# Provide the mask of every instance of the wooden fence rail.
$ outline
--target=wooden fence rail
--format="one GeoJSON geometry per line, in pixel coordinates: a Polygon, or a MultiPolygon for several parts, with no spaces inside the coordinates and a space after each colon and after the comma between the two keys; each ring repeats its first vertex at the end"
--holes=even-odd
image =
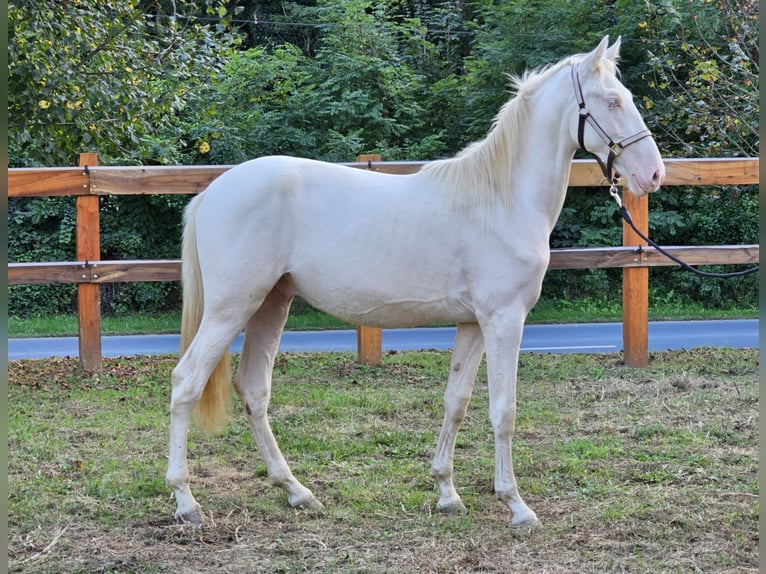
{"type": "MultiPolygon", "coordinates": [[[[82,369],[96,372],[101,366],[99,285],[103,283],[143,281],[180,281],[180,260],[101,261],[98,210],[98,196],[138,194],[197,194],[231,166],[175,166],[99,167],[96,154],[80,154],[77,168],[21,168],[8,170],[8,197],[77,196],[77,262],[10,263],[8,267],[8,284],[78,283],[79,352],[82,369]]],[[[623,247],[552,250],[549,269],[623,268],[623,347],[626,364],[637,367],[647,366],[648,357],[648,267],[675,265],[672,261],[648,247],[625,225],[623,229],[623,247]]],[[[663,187],[759,184],[759,158],[726,158],[722,159],[666,159],[666,178],[663,187]]],[[[683,246],[666,249],[692,265],[729,264],[753,264],[759,261],[759,245],[683,246]]],[[[416,173],[425,162],[381,162],[379,156],[360,156],[357,161],[345,164],[350,167],[396,174],[416,173]]],[[[569,187],[598,187],[606,184],[594,160],[575,160],[571,166],[569,187]]],[[[358,355],[360,360],[369,363],[381,362],[380,329],[358,327],[358,355]]],[[[625,190],[623,198],[637,225],[644,233],[648,232],[648,197],[636,198],[625,190]]]]}

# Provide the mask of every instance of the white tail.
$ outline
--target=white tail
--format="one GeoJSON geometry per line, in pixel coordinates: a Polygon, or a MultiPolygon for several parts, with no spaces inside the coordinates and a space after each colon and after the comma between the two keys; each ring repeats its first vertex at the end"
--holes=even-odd
{"type": "MultiPolygon", "coordinates": [[[[182,272],[183,300],[180,351],[181,357],[191,343],[199,328],[204,308],[203,287],[197,250],[195,217],[200,198],[198,195],[188,206],[185,213],[185,224],[183,240],[182,272]]],[[[231,408],[231,363],[229,353],[226,352],[215,368],[207,382],[202,395],[194,410],[194,416],[202,429],[210,433],[220,432],[228,419],[231,408]]]]}

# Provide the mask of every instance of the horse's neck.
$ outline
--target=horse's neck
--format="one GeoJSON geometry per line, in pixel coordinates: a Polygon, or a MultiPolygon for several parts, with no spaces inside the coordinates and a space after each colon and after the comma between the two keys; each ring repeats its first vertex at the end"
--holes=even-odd
{"type": "Polygon", "coordinates": [[[572,121],[569,114],[578,114],[567,67],[561,67],[533,89],[526,92],[522,88],[517,98],[503,108],[490,134],[482,141],[471,145],[454,158],[434,162],[422,169],[421,176],[434,183],[451,196],[454,205],[492,227],[499,225],[504,228],[534,225],[534,233],[547,239],[554,226],[563,205],[571,161],[577,146],[566,128],[572,121]]]}
{"type": "Polygon", "coordinates": [[[544,219],[541,229],[548,237],[560,214],[565,199],[571,163],[576,147],[568,131],[571,115],[578,113],[566,70],[559,70],[557,74],[530,96],[528,121],[524,129],[525,133],[516,135],[524,139],[524,143],[514,164],[512,199],[512,211],[523,216],[532,212],[544,219]]]}

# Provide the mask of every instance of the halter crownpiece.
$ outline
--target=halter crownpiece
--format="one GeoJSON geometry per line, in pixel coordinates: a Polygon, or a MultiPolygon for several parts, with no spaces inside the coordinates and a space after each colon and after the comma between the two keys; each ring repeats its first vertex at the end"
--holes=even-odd
{"type": "Polygon", "coordinates": [[[642,130],[616,143],[612,139],[591,114],[584,100],[579,77],[579,63],[574,63],[572,67],[572,78],[576,97],[579,108],[578,144],[581,149],[595,158],[611,187],[610,192],[614,196],[616,192],[616,184],[621,175],[613,170],[614,161],[626,147],[643,139],[651,136],[651,132],[647,129],[642,130]],[[586,121],[590,125],[609,148],[609,152],[606,163],[593,152],[587,149],[584,142],[584,133],[586,121]]]}

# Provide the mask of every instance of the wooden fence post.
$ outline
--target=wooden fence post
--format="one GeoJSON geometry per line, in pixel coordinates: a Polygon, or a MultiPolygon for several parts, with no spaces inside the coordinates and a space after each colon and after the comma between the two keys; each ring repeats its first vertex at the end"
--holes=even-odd
{"type": "MultiPolygon", "coordinates": [[[[357,326],[357,361],[364,364],[371,365],[378,365],[382,364],[382,331],[380,328],[361,326],[357,326]]],[[[380,162],[382,157],[378,154],[366,154],[357,156],[356,162],[380,162]]]]}
{"type": "MultiPolygon", "coordinates": [[[[644,368],[648,366],[648,301],[649,267],[624,267],[623,272],[623,341],[625,362],[629,367],[644,368]]],[[[623,196],[623,202],[632,216],[633,222],[642,233],[648,235],[648,196],[644,195],[640,197],[633,195],[625,185],[623,196]]],[[[627,223],[623,221],[623,246],[638,246],[647,244],[630,227],[627,223]]],[[[636,259],[642,259],[643,255],[636,254],[636,259]]]]}
{"type": "MultiPolygon", "coordinates": [[[[100,289],[98,284],[90,283],[78,283],[78,339],[80,367],[87,372],[97,372],[101,370],[102,351],[101,342],[100,289]]],[[[76,200],[76,259],[89,263],[100,260],[99,197],[95,195],[77,195],[76,200]]],[[[77,158],[76,165],[85,168],[98,165],[97,153],[80,153],[77,158]]],[[[91,272],[85,268],[83,274],[90,278],[91,272]]]]}

